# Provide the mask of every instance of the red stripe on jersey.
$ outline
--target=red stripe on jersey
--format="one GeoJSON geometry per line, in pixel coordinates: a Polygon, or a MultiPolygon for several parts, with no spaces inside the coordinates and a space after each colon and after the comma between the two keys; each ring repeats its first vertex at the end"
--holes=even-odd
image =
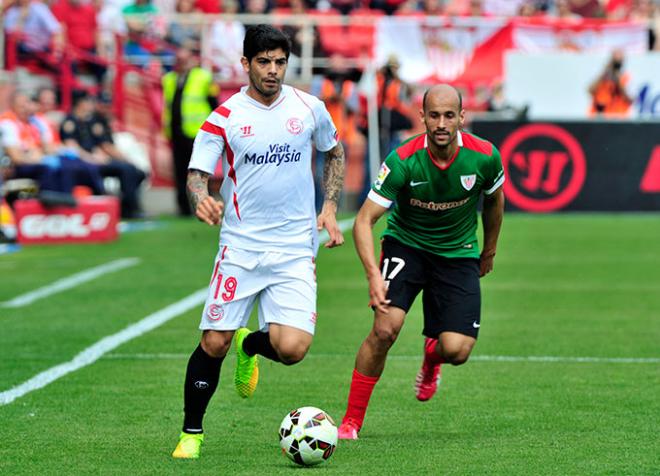
{"type": "Polygon", "coordinates": [[[490,156],[493,152],[493,147],[491,143],[485,140],[476,137],[471,134],[465,132],[461,132],[463,143],[463,147],[490,156]]]}
{"type": "MultiPolygon", "coordinates": [[[[225,144],[225,150],[227,155],[227,159],[229,167],[228,176],[233,182],[235,187],[237,186],[237,181],[236,172],[234,166],[234,153],[229,144],[225,131],[221,128],[222,132],[222,136],[224,140],[225,144]]],[[[241,219],[239,210],[237,194],[234,190],[233,197],[233,201],[235,208],[237,216],[239,220],[241,219]]]]}
{"type": "Polygon", "coordinates": [[[224,137],[225,136],[224,129],[221,127],[207,121],[205,122],[204,122],[200,129],[204,131],[212,134],[219,135],[224,137]]]}
{"type": "Polygon", "coordinates": [[[424,149],[425,137],[425,133],[423,133],[397,148],[396,151],[402,161],[408,158],[418,151],[424,149]]]}
{"type": "Polygon", "coordinates": [[[233,201],[238,219],[241,220],[239,209],[238,201],[236,192],[234,192],[233,195],[233,201]]]}
{"type": "Polygon", "coordinates": [[[228,118],[230,114],[231,111],[224,106],[222,105],[221,105],[215,109],[215,113],[216,112],[226,118],[228,118]]]}

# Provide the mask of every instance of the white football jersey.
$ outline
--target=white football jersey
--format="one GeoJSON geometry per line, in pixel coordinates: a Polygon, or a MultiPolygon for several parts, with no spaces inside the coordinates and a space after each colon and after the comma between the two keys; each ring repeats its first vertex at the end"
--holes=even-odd
{"type": "Polygon", "coordinates": [[[311,169],[312,139],[319,151],[328,151],[337,144],[337,132],[324,103],[315,97],[289,86],[284,85],[278,99],[270,106],[263,105],[246,94],[247,85],[211,113],[197,134],[189,167],[211,174],[215,171],[218,160],[222,160],[222,169],[225,176],[220,192],[225,203],[225,208],[219,245],[248,250],[308,254],[316,253],[317,241],[313,175],[311,169]]]}

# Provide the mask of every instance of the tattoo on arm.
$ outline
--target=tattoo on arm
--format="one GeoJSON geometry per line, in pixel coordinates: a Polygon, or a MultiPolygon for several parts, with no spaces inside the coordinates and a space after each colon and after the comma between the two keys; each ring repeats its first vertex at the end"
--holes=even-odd
{"type": "Polygon", "coordinates": [[[198,204],[208,196],[209,196],[208,189],[209,174],[195,169],[189,171],[187,178],[187,195],[193,211],[196,210],[198,204]]]}
{"type": "Polygon", "coordinates": [[[345,169],[345,159],[343,146],[339,142],[337,145],[325,153],[325,158],[323,180],[325,195],[325,200],[333,201],[336,204],[339,200],[343,186],[345,169]]]}

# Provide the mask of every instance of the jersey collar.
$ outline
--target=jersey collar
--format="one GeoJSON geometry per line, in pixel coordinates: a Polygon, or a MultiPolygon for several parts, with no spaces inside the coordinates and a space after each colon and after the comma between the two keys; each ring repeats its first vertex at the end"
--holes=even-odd
{"type": "Polygon", "coordinates": [[[247,84],[246,86],[242,86],[240,90],[244,98],[249,102],[255,106],[263,110],[271,110],[275,108],[283,102],[286,97],[288,93],[288,85],[282,85],[282,89],[278,98],[274,103],[269,106],[263,104],[249,96],[246,92],[248,88],[247,84]]]}
{"type": "Polygon", "coordinates": [[[457,148],[454,154],[446,165],[441,165],[436,159],[428,146],[428,137],[425,133],[424,140],[424,146],[433,164],[441,170],[445,170],[449,168],[452,164],[456,158],[458,154],[460,149],[463,145],[462,135],[460,129],[457,133],[457,148]]]}

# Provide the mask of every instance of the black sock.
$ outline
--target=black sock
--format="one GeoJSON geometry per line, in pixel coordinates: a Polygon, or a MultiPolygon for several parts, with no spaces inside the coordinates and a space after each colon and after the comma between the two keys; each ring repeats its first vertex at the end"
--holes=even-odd
{"type": "Polygon", "coordinates": [[[247,355],[252,356],[256,354],[259,354],[267,358],[276,362],[281,362],[280,358],[270,342],[269,333],[265,332],[256,331],[249,334],[243,341],[243,349],[247,355]]]}
{"type": "Polygon", "coordinates": [[[184,416],[183,431],[187,433],[203,433],[202,420],[208,404],[218,385],[221,366],[223,361],[224,357],[216,358],[209,356],[202,348],[200,344],[191,355],[188,363],[184,386],[184,416]]]}

